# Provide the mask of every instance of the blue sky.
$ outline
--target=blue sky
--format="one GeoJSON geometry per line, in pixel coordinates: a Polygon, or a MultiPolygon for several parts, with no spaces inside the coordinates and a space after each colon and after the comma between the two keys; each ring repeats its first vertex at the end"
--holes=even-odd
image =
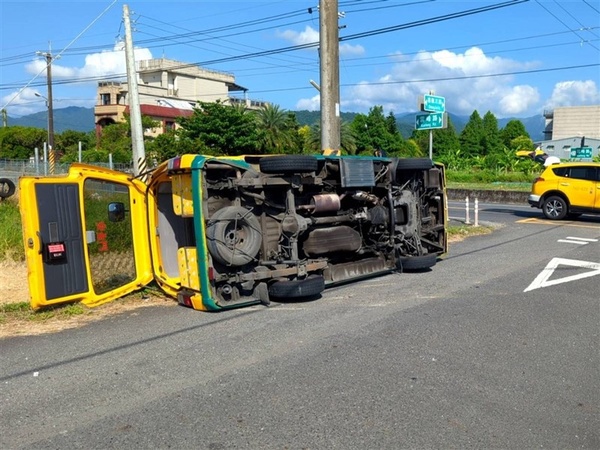
{"type": "MultiPolygon", "coordinates": [[[[600,104],[600,4],[599,0],[459,1],[435,0],[339,0],[341,111],[366,113],[375,105],[398,114],[416,111],[418,95],[430,92],[446,97],[446,109],[454,114],[469,115],[475,110],[494,113],[498,117],[529,117],[558,106],[600,104]],[[496,5],[496,9],[476,14],[475,9],[496,5]]],[[[131,12],[136,59],[165,58],[200,65],[209,69],[232,73],[251,99],[268,101],[288,110],[319,110],[319,94],[308,80],[319,82],[319,61],[317,47],[294,49],[298,45],[318,42],[318,0],[308,1],[97,1],[0,1],[0,108],[6,108],[11,118],[45,110],[45,101],[34,93],[46,96],[45,60],[35,52],[51,52],[56,58],[52,66],[54,109],[75,106],[94,107],[98,80],[125,74],[124,52],[120,50],[124,34],[122,5],[127,4],[131,12]]]]}

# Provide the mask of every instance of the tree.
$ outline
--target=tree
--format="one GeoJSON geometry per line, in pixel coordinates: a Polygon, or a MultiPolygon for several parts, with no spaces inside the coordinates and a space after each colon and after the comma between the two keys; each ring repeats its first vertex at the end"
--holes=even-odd
{"type": "Polygon", "coordinates": [[[255,117],[238,108],[234,108],[218,102],[211,103],[203,102],[198,102],[198,107],[194,108],[193,116],[176,119],[182,128],[177,132],[181,139],[188,140],[196,144],[196,152],[217,155],[239,155],[256,153],[258,150],[257,145],[259,141],[259,131],[257,130],[255,117]]]}
{"type": "Polygon", "coordinates": [[[528,137],[524,135],[520,135],[511,140],[509,144],[508,148],[513,151],[522,150],[528,150],[533,151],[535,150],[535,146],[532,140],[528,137]]]}
{"type": "Polygon", "coordinates": [[[96,150],[92,152],[85,152],[83,158],[85,162],[108,162],[108,154],[112,154],[113,162],[124,163],[130,163],[132,160],[132,147],[129,121],[124,123],[117,123],[108,125],[104,127],[96,150]]]}
{"type": "Polygon", "coordinates": [[[471,115],[469,120],[462,131],[459,139],[462,153],[467,156],[472,156],[481,155],[483,151],[482,143],[484,136],[483,121],[476,109],[471,115]]]}
{"type": "Polygon", "coordinates": [[[506,147],[511,147],[511,142],[516,138],[522,136],[529,138],[531,137],[526,130],[525,126],[521,121],[516,119],[511,119],[506,125],[500,132],[500,136],[503,144],[506,147]]]}
{"type": "Polygon", "coordinates": [[[482,142],[482,155],[488,155],[500,153],[503,148],[498,127],[498,122],[494,114],[489,111],[483,116],[483,132],[484,134],[482,142]]]}
{"type": "Polygon", "coordinates": [[[259,153],[297,153],[296,129],[293,127],[298,124],[290,118],[284,110],[277,105],[266,104],[265,106],[256,112],[256,120],[260,131],[257,149],[259,153]]]}
{"type": "Polygon", "coordinates": [[[402,135],[398,131],[395,118],[391,112],[386,119],[383,114],[383,106],[375,106],[370,109],[368,115],[361,114],[357,114],[354,118],[351,124],[351,129],[356,140],[356,152],[371,155],[376,151],[381,151],[389,155],[399,155],[406,149],[402,135]]]}
{"type": "MultiPolygon", "coordinates": [[[[342,122],[340,125],[340,151],[344,154],[348,154],[352,155],[356,154],[356,140],[351,125],[347,122],[342,122]]],[[[319,153],[322,151],[321,144],[321,132],[320,123],[315,123],[310,129],[309,135],[306,137],[305,152],[312,153],[319,153]]]]}
{"type": "Polygon", "coordinates": [[[43,144],[47,139],[47,134],[44,130],[32,127],[14,126],[0,128],[0,158],[19,159],[27,159],[35,154],[34,148],[38,148],[41,154],[43,148],[43,144]]]}
{"type": "MultiPolygon", "coordinates": [[[[432,130],[433,135],[432,138],[433,149],[432,154],[434,160],[443,162],[447,155],[456,155],[458,150],[460,149],[460,142],[453,123],[450,117],[448,117],[447,129],[436,129],[432,130]]],[[[429,154],[429,130],[414,130],[413,132],[412,139],[417,143],[421,156],[429,154]]]]}
{"type": "Polygon", "coordinates": [[[178,136],[176,131],[171,130],[159,135],[154,139],[146,144],[146,156],[147,160],[158,163],[182,154],[191,153],[195,153],[198,151],[193,141],[186,139],[182,139],[178,136]]]}
{"type": "Polygon", "coordinates": [[[70,130],[67,130],[62,133],[55,136],[55,145],[63,156],[60,158],[61,162],[69,162],[78,161],[79,155],[79,148],[81,143],[82,153],[90,149],[95,148],[96,141],[95,136],[95,132],[82,132],[70,130]]]}

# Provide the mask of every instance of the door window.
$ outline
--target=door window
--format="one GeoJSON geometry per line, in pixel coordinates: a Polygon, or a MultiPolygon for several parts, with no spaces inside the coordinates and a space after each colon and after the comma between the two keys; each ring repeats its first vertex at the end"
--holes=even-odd
{"type": "Polygon", "coordinates": [[[135,261],[133,243],[133,234],[130,213],[126,212],[124,220],[117,222],[108,221],[108,203],[119,202],[124,204],[126,209],[130,208],[129,187],[118,183],[92,179],[86,179],[84,186],[84,210],[86,237],[89,255],[90,270],[94,292],[99,295],[130,283],[136,279],[135,261]]]}

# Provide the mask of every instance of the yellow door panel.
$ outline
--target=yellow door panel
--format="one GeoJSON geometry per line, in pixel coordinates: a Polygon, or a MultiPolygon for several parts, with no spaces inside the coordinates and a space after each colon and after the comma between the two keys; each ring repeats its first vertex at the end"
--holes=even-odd
{"type": "Polygon", "coordinates": [[[23,234],[29,274],[28,278],[32,307],[36,308],[61,303],[78,301],[93,306],[115,299],[141,287],[153,279],[150,263],[144,192],[144,185],[122,173],[92,168],[82,165],[73,165],[68,175],[42,178],[25,177],[20,180],[20,204],[23,226],[23,234]],[[124,213],[121,221],[109,221],[108,204],[123,204],[124,213]]]}

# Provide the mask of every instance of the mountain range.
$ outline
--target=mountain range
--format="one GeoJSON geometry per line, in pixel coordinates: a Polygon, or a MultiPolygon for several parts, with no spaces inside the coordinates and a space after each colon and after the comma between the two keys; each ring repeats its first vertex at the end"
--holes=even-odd
{"type": "MultiPolygon", "coordinates": [[[[71,106],[53,110],[54,132],[59,133],[69,130],[87,132],[94,130],[94,109],[71,106]]],[[[515,119],[521,121],[534,143],[543,140],[545,120],[542,114],[524,118],[498,118],[498,128],[503,129],[509,121],[515,119]]],[[[8,126],[21,126],[41,128],[47,129],[48,118],[47,112],[43,111],[18,118],[8,117],[8,126]]],[[[410,137],[415,125],[415,112],[396,116],[396,120],[399,131],[406,138],[410,137]]],[[[300,125],[311,125],[319,122],[320,111],[294,111],[300,125]]],[[[449,117],[457,132],[460,133],[469,120],[469,116],[462,116],[448,113],[449,117]]],[[[357,113],[343,113],[341,115],[343,121],[351,121],[357,113]]]]}

